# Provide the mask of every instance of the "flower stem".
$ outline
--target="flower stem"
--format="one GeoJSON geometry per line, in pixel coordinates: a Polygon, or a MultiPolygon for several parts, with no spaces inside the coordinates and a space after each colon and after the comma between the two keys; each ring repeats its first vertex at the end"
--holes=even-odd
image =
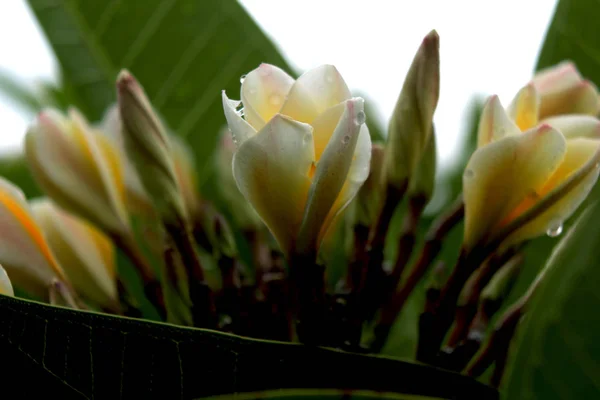
{"type": "Polygon", "coordinates": [[[484,264],[484,265],[475,272],[472,279],[470,278],[461,293],[461,299],[464,297],[463,301],[456,307],[455,320],[446,346],[453,349],[458,343],[464,339],[468,331],[470,325],[476,313],[480,299],[480,295],[482,291],[499,269],[503,266],[516,254],[516,248],[512,248],[499,254],[492,255],[484,264]]]}
{"type": "Polygon", "coordinates": [[[260,276],[259,287],[257,291],[255,310],[253,328],[252,332],[258,337],[271,340],[287,341],[291,341],[293,337],[293,318],[291,314],[290,295],[290,289],[283,264],[283,258],[275,258],[267,270],[263,271],[260,276]]]}
{"type": "Polygon", "coordinates": [[[497,324],[487,344],[481,352],[466,369],[466,374],[474,377],[478,377],[496,360],[496,368],[491,379],[491,383],[494,387],[498,387],[502,378],[511,340],[521,319],[529,297],[523,297],[504,313],[497,324]]]}
{"type": "Polygon", "coordinates": [[[125,286],[121,277],[117,277],[117,288],[119,299],[120,304],[123,310],[123,315],[132,318],[142,318],[143,315],[138,306],[134,302],[125,286]]]}
{"type": "Polygon", "coordinates": [[[175,244],[181,256],[188,278],[189,292],[192,303],[192,314],[195,327],[212,328],[216,327],[216,313],[213,295],[212,291],[204,279],[204,274],[200,259],[195,247],[191,232],[184,222],[177,224],[165,224],[165,228],[175,244]]]}
{"type": "Polygon", "coordinates": [[[112,239],[116,246],[123,251],[132,263],[138,272],[143,283],[145,295],[156,309],[163,320],[166,316],[166,311],[162,289],[160,283],[156,278],[154,272],[142,253],[137,244],[131,235],[116,234],[112,234],[112,239]]]}
{"type": "Polygon", "coordinates": [[[321,344],[322,339],[321,335],[325,321],[325,293],[324,268],[316,263],[316,254],[301,254],[295,253],[290,256],[290,276],[294,303],[296,331],[298,338],[302,343],[314,345],[321,344]]]}
{"type": "Polygon", "coordinates": [[[366,261],[363,267],[366,269],[364,284],[358,295],[360,299],[361,310],[360,315],[363,320],[371,320],[382,301],[382,292],[381,288],[385,287],[389,276],[384,267],[384,255],[385,241],[394,212],[406,193],[407,186],[407,182],[400,188],[390,185],[386,186],[383,206],[371,233],[369,242],[367,246],[367,254],[366,261]]]}
{"type": "Polygon", "coordinates": [[[49,286],[49,300],[50,304],[59,306],[63,306],[71,308],[77,310],[84,309],[79,305],[82,305],[72,287],[63,281],[56,279],[54,279],[49,286]]]}
{"type": "Polygon", "coordinates": [[[426,205],[426,199],[420,196],[409,198],[408,212],[405,217],[402,232],[399,241],[397,259],[392,271],[390,284],[391,286],[391,295],[395,292],[404,270],[410,260],[416,240],[416,233],[420,217],[426,205]]]}
{"type": "Polygon", "coordinates": [[[240,302],[241,290],[240,272],[235,259],[223,255],[218,262],[223,284],[221,293],[218,303],[219,313],[223,313],[227,316],[226,320],[220,321],[219,329],[227,332],[236,333],[239,331],[241,306],[240,302]]]}
{"type": "Polygon", "coordinates": [[[406,301],[418,283],[423,277],[433,261],[439,253],[442,247],[443,240],[450,230],[456,226],[462,219],[464,215],[464,206],[461,194],[447,212],[434,221],[431,227],[426,235],[426,239],[422,250],[415,264],[400,288],[393,294],[391,299],[383,308],[375,328],[375,338],[371,345],[371,351],[376,352],[380,352],[386,341],[393,324],[397,316],[401,311],[406,301]]]}

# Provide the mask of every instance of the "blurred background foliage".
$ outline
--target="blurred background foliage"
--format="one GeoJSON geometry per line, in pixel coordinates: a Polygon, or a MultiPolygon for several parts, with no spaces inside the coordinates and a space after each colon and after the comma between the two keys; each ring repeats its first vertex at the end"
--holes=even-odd
{"type": "MultiPolygon", "coordinates": [[[[57,86],[43,81],[33,90],[27,85],[0,71],[0,92],[28,111],[37,112],[43,107],[52,106],[64,110],[71,105],[80,108],[91,121],[97,121],[115,100],[114,82],[121,67],[129,69],[144,86],[154,105],[175,133],[185,138],[195,153],[197,170],[201,180],[201,196],[212,201],[227,216],[227,207],[218,197],[211,159],[224,121],[220,93],[224,88],[234,99],[239,88],[240,77],[263,62],[275,64],[297,77],[301,71],[293,71],[277,49],[235,0],[207,1],[186,0],[104,1],[67,0],[55,2],[28,0],[59,61],[62,72],[57,86]]],[[[596,338],[600,336],[600,318],[587,297],[580,296],[577,303],[568,303],[578,311],[575,315],[536,326],[534,322],[554,309],[552,293],[569,283],[564,279],[580,279],[580,274],[570,273],[546,283],[557,287],[545,290],[545,304],[538,304],[531,311],[542,315],[528,319],[526,325],[528,338],[512,348],[519,362],[512,376],[532,376],[528,379],[509,379],[510,393],[528,394],[510,398],[556,398],[556,386],[548,383],[562,378],[557,369],[569,369],[569,385],[560,385],[561,398],[600,398],[600,354],[596,338]],[[545,348],[544,355],[526,362],[521,346],[534,347],[531,336],[553,348],[545,348]],[[595,378],[595,384],[585,386],[589,391],[574,397],[575,389],[568,389],[585,378],[595,378]],[[574,348],[566,345],[566,340],[576,340],[577,346],[594,345],[595,353],[588,353],[588,347],[574,348]],[[573,323],[573,318],[585,318],[586,324],[573,323]],[[537,374],[529,375],[526,369],[534,367],[537,374]],[[552,362],[552,357],[565,363],[552,362]]],[[[539,56],[538,69],[569,59],[575,62],[582,74],[600,87],[600,35],[598,29],[600,10],[597,0],[560,0],[539,56]]],[[[470,109],[468,129],[462,136],[461,150],[453,164],[438,173],[435,194],[421,222],[419,248],[424,233],[430,224],[461,192],[463,169],[474,148],[477,126],[484,98],[475,98],[466,107],[470,109]]],[[[417,318],[423,306],[426,277],[415,292],[398,320],[384,353],[409,359],[414,356],[417,333],[417,318]]],[[[525,246],[525,266],[505,306],[509,305],[523,293],[543,266],[560,238],[541,237],[525,246]]],[[[0,175],[18,184],[30,198],[41,194],[20,155],[0,159],[0,175]]],[[[585,229],[590,229],[592,244],[575,252],[587,274],[600,253],[600,239],[596,223],[580,223],[578,237],[586,237],[585,229]]],[[[448,236],[439,258],[453,264],[462,240],[462,224],[448,236]]],[[[386,249],[388,259],[394,259],[404,206],[400,206],[393,219],[386,249]]],[[[374,141],[385,140],[385,126],[379,126],[377,117],[367,119],[374,141]]],[[[565,225],[566,232],[584,209],[599,198],[598,184],[585,204],[565,225]]],[[[600,284],[600,267],[589,278],[600,284]]],[[[598,296],[590,289],[587,293],[596,301],[598,296]]],[[[443,127],[437,126],[437,135],[443,135],[443,127]]],[[[377,110],[368,109],[367,115],[377,114],[377,110]]],[[[577,285],[570,285],[571,290],[577,291],[577,285]]],[[[591,217],[600,218],[597,211],[591,217]]]]}

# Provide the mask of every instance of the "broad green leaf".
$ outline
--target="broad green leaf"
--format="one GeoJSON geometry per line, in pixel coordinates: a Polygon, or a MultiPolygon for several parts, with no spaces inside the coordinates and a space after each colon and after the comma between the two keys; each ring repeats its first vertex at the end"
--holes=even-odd
{"type": "Polygon", "coordinates": [[[506,399],[591,399],[600,397],[600,347],[598,340],[600,333],[600,323],[597,312],[600,306],[600,296],[597,291],[600,284],[600,272],[597,255],[600,244],[600,203],[596,203],[584,212],[555,249],[545,267],[545,275],[528,308],[526,316],[518,330],[518,340],[514,345],[514,355],[511,372],[506,385],[506,399]]]}
{"type": "Polygon", "coordinates": [[[373,400],[378,399],[401,400],[442,400],[438,398],[418,396],[402,395],[390,393],[383,393],[359,391],[324,390],[312,389],[297,390],[292,389],[288,390],[278,390],[231,395],[209,397],[208,400],[248,400],[255,399],[284,400],[308,400],[313,399],[342,400],[373,400]]]}
{"type": "Polygon", "coordinates": [[[207,1],[185,0],[142,0],[116,1],[62,0],[58,1],[28,0],[31,8],[41,25],[58,59],[78,105],[93,122],[101,117],[106,107],[115,101],[115,80],[120,68],[128,68],[143,85],[152,102],[174,131],[188,140],[195,152],[198,167],[204,166],[215,145],[219,129],[224,123],[220,92],[224,89],[233,96],[238,93],[240,76],[255,68],[262,62],[274,63],[291,73],[290,68],[274,46],[236,0],[207,1]]]}
{"type": "Polygon", "coordinates": [[[24,82],[6,71],[0,70],[0,93],[10,101],[14,102],[19,107],[28,112],[36,112],[41,108],[44,101],[39,93],[37,93],[24,82]]]}
{"type": "Polygon", "coordinates": [[[281,389],[337,389],[426,396],[453,399],[498,399],[496,391],[468,377],[424,365],[386,358],[354,354],[322,348],[252,339],[207,330],[184,328],[171,325],[73,310],[0,295],[0,347],[3,391],[20,391],[22,398],[39,398],[32,393],[52,393],[56,398],[101,399],[193,399],[219,395],[281,389]],[[32,384],[21,385],[24,378],[32,384]]]}
{"type": "Polygon", "coordinates": [[[549,28],[541,51],[538,59],[537,70],[554,65],[564,60],[572,60],[585,78],[592,80],[595,84],[600,86],[600,39],[598,24],[600,16],[600,8],[597,0],[559,0],[554,16],[549,28]]]}

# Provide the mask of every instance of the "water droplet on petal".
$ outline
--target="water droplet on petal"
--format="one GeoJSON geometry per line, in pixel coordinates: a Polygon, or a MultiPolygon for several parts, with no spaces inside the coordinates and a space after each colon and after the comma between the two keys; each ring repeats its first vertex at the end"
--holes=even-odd
{"type": "Polygon", "coordinates": [[[312,138],[312,134],[308,133],[304,135],[303,140],[305,144],[307,144],[311,142],[312,138]]]}
{"type": "Polygon", "coordinates": [[[250,90],[249,88],[249,93],[253,95],[256,94],[257,90],[255,88],[251,88],[250,90]]]}
{"type": "Polygon", "coordinates": [[[469,179],[474,177],[474,172],[472,170],[468,169],[466,171],[465,169],[464,176],[465,178],[469,178],[469,179]]]}
{"type": "Polygon", "coordinates": [[[277,106],[281,104],[282,100],[281,96],[277,94],[273,94],[269,97],[269,101],[273,106],[277,106]]]}
{"type": "Polygon", "coordinates": [[[360,125],[364,124],[366,120],[366,116],[364,112],[363,111],[359,111],[356,115],[355,119],[355,123],[358,125],[360,125]]]}
{"type": "Polygon", "coordinates": [[[343,144],[345,144],[349,143],[350,139],[350,137],[351,136],[347,135],[345,136],[344,136],[342,140],[343,144]]]}
{"type": "Polygon", "coordinates": [[[551,224],[546,233],[550,237],[555,237],[559,236],[562,232],[563,230],[563,226],[562,222],[556,222],[551,224]]]}
{"type": "Polygon", "coordinates": [[[246,77],[245,73],[244,76],[243,74],[240,78],[240,83],[243,83],[246,77]]]}

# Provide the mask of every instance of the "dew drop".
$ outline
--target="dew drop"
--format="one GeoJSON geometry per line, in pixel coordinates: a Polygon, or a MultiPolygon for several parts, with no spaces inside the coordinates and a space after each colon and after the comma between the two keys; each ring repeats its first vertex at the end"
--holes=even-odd
{"type": "Polygon", "coordinates": [[[281,96],[277,94],[273,94],[269,97],[269,101],[273,106],[277,106],[281,104],[282,100],[281,96]]]}
{"type": "Polygon", "coordinates": [[[355,119],[355,121],[356,125],[360,125],[364,124],[366,120],[366,116],[364,112],[363,111],[359,111],[356,116],[355,119]]]}
{"type": "Polygon", "coordinates": [[[244,76],[243,74],[240,78],[240,83],[243,83],[246,77],[245,73],[244,76]]]}
{"type": "Polygon", "coordinates": [[[343,144],[345,144],[349,143],[350,139],[350,137],[351,136],[347,135],[345,136],[344,136],[342,140],[343,144]]]}
{"type": "Polygon", "coordinates": [[[562,232],[563,230],[563,226],[562,222],[556,222],[558,223],[553,223],[546,232],[549,237],[555,237],[559,236],[562,232]]]}
{"type": "Polygon", "coordinates": [[[474,177],[474,172],[472,170],[468,169],[464,172],[464,177],[469,179],[474,177]]]}

